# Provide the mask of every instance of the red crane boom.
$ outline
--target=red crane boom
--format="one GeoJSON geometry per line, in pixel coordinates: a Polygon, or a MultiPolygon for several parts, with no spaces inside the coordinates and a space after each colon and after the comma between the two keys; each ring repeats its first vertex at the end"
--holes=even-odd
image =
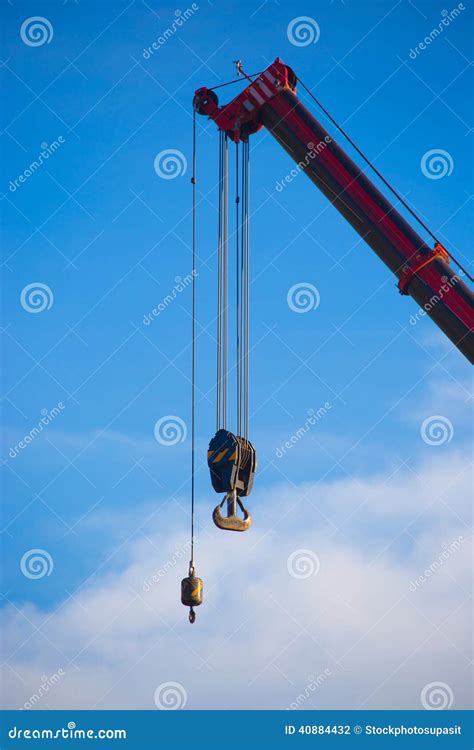
{"type": "Polygon", "coordinates": [[[219,106],[218,97],[212,89],[200,88],[195,92],[194,105],[197,112],[214,120],[219,128],[234,142],[247,141],[250,135],[265,126],[298,165],[326,196],[397,277],[399,292],[411,296],[468,359],[474,363],[474,295],[449,264],[449,254],[438,241],[431,248],[299,100],[296,94],[297,78],[294,72],[278,59],[253,80],[247,77],[250,83],[239,95],[226,105],[219,106]]]}

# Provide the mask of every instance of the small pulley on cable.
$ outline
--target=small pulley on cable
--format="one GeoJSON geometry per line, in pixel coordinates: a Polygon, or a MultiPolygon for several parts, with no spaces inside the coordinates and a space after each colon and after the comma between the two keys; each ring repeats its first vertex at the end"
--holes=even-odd
{"type": "Polygon", "coordinates": [[[217,400],[216,433],[210,442],[207,457],[213,489],[218,493],[225,493],[223,500],[214,508],[213,521],[221,529],[241,532],[250,528],[253,520],[241,500],[250,494],[256,469],[256,452],[248,438],[249,418],[249,298],[249,147],[248,140],[242,140],[241,158],[238,143],[235,152],[235,234],[236,238],[235,279],[236,289],[235,320],[236,380],[237,430],[235,435],[227,427],[229,296],[228,209],[228,135],[221,130],[219,149],[219,193],[217,323],[217,400]],[[220,511],[226,503],[226,516],[220,511]],[[241,163],[241,184],[239,180],[239,167],[241,163]]]}

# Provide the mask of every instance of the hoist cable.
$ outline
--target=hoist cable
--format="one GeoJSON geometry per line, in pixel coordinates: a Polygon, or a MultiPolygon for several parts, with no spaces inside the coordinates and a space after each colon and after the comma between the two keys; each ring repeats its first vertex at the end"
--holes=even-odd
{"type": "Polygon", "coordinates": [[[239,203],[240,205],[239,182],[239,144],[236,142],[235,157],[235,170],[236,174],[235,191],[236,253],[236,361],[237,409],[237,434],[241,436],[242,422],[242,378],[241,355],[241,344],[242,340],[241,335],[241,262],[240,233],[239,231],[240,215],[239,203]]]}
{"type": "Polygon", "coordinates": [[[246,144],[244,141],[242,144],[241,169],[241,209],[240,213],[241,229],[240,271],[241,295],[240,320],[241,350],[241,422],[242,436],[245,437],[245,421],[246,403],[245,398],[246,384],[245,380],[246,372],[246,365],[245,361],[246,353],[246,226],[245,222],[246,214],[246,144]]]}
{"type": "Polygon", "coordinates": [[[223,143],[223,264],[223,288],[222,292],[223,314],[223,359],[222,366],[223,372],[222,377],[223,381],[222,390],[222,407],[223,427],[226,427],[227,421],[227,389],[228,367],[228,139],[225,133],[223,143]]]}
{"type": "Polygon", "coordinates": [[[243,217],[243,235],[244,239],[243,260],[244,276],[243,281],[244,311],[243,315],[244,379],[243,397],[244,405],[243,409],[244,413],[244,437],[248,440],[249,424],[249,348],[250,304],[250,252],[249,219],[250,215],[249,202],[250,180],[250,150],[249,141],[243,143],[243,192],[244,196],[242,213],[243,217]]]}
{"type": "Polygon", "coordinates": [[[246,308],[245,293],[245,245],[246,239],[245,216],[245,204],[246,200],[245,183],[245,152],[246,144],[242,141],[241,158],[241,209],[240,213],[241,219],[241,235],[240,268],[241,302],[240,312],[241,362],[241,430],[240,434],[245,438],[245,356],[246,352],[245,345],[245,312],[246,308]]]}
{"type": "Polygon", "coordinates": [[[218,242],[218,281],[217,324],[217,387],[216,410],[216,430],[226,426],[227,416],[227,383],[228,361],[228,152],[227,137],[221,130],[219,145],[219,177],[218,190],[219,194],[218,242]]]}
{"type": "MultiPolygon", "coordinates": [[[[242,76],[240,77],[216,86],[209,88],[209,90],[214,91],[223,87],[225,87],[239,82],[243,82],[244,78],[243,80],[242,76]]],[[[261,75],[264,71],[260,71],[255,73],[249,74],[245,77],[252,78],[261,75]]]]}
{"type": "Polygon", "coordinates": [[[247,439],[248,435],[249,411],[249,146],[248,141],[243,141],[240,159],[238,150],[236,150],[236,314],[236,357],[237,389],[237,430],[239,435],[247,439]]]}
{"type": "MultiPolygon", "coordinates": [[[[248,436],[249,408],[249,365],[248,360],[249,346],[249,142],[243,142],[241,151],[236,143],[235,158],[235,187],[236,293],[236,389],[237,435],[248,436]]],[[[218,291],[217,334],[217,384],[216,429],[226,428],[227,415],[228,345],[228,324],[229,316],[228,279],[229,275],[228,252],[228,136],[221,132],[219,146],[219,207],[218,230],[218,291]]]]}
{"type": "Polygon", "coordinates": [[[242,360],[243,372],[242,379],[243,383],[242,408],[243,415],[242,420],[243,437],[248,438],[249,391],[249,146],[248,141],[242,144],[242,360]]]}
{"type": "Polygon", "coordinates": [[[217,302],[217,369],[216,380],[217,384],[216,403],[216,431],[220,430],[221,424],[222,402],[222,385],[221,378],[222,356],[222,251],[222,225],[223,197],[222,193],[223,177],[223,132],[219,130],[219,168],[218,191],[218,279],[217,302]]]}
{"type": "MultiPolygon", "coordinates": [[[[405,200],[381,173],[375,166],[373,162],[366,156],[349,135],[315,96],[299,77],[296,77],[298,81],[317,105],[357,152],[366,163],[397,198],[405,208],[425,230],[436,243],[444,247],[443,244],[405,200]]],[[[448,255],[472,282],[474,279],[453,254],[446,250],[448,255]]]]}
{"type": "Polygon", "coordinates": [[[196,141],[196,111],[194,107],[193,115],[192,156],[192,176],[191,180],[192,186],[192,336],[191,359],[191,471],[191,546],[190,575],[194,574],[194,526],[195,504],[195,417],[196,395],[196,276],[196,208],[197,204],[196,185],[197,174],[196,141]]]}

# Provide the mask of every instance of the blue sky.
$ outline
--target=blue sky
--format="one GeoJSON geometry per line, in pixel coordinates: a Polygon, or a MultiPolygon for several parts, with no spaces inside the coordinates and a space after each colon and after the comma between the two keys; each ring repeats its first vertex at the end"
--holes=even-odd
{"type": "MultiPolygon", "coordinates": [[[[262,69],[278,55],[292,67],[465,265],[472,240],[472,67],[468,66],[473,13],[468,5],[415,60],[409,54],[440,22],[445,5],[427,2],[226,3],[203,2],[153,56],[142,54],[177,18],[175,6],[153,2],[81,2],[13,2],[2,9],[4,107],[2,111],[4,296],[4,493],[2,535],[5,653],[25,683],[6,670],[11,692],[21,704],[56,663],[48,651],[62,634],[62,660],[81,649],[73,618],[39,644],[35,672],[23,671],[30,655],[20,636],[79,601],[97,596],[105,610],[129,585],[140,590],[143,579],[173,559],[164,594],[143,616],[146,623],[178,624],[179,637],[167,631],[163,658],[179,646],[185,613],[174,600],[187,558],[174,563],[188,531],[190,436],[175,446],[162,445],[153,438],[156,421],[170,414],[190,423],[190,286],[146,326],[143,320],[191,270],[190,164],[193,91],[201,85],[213,86],[235,77],[232,62],[238,56],[249,71],[262,69]],[[36,581],[23,575],[19,561],[28,550],[45,549],[55,563],[51,574],[36,581]],[[287,25],[297,16],[311,16],[321,32],[317,43],[298,47],[287,38],[287,25]],[[180,151],[188,167],[175,179],[161,179],[154,169],[155,156],[168,148],[180,151]],[[419,165],[424,154],[433,149],[447,152],[454,168],[448,177],[429,180],[419,165]],[[32,315],[20,303],[22,290],[37,281],[50,289],[50,308],[32,315]],[[48,19],[50,41],[34,47],[23,42],[20,32],[23,22],[36,15],[48,19]],[[65,407],[31,444],[12,458],[9,452],[59,402],[65,407]],[[13,191],[11,186],[46,146],[58,143],[48,160],[13,191]]],[[[215,608],[199,614],[201,648],[216,637],[216,616],[248,618],[268,575],[274,553],[284,570],[292,549],[323,547],[320,530],[336,535],[341,552],[322,595],[338,594],[338,575],[352,559],[344,545],[350,538],[361,568],[389,545],[394,577],[409,558],[415,572],[436,558],[442,543],[465,533],[468,517],[461,490],[454,492],[470,440],[468,364],[426,317],[411,324],[417,304],[398,294],[393,276],[303,174],[280,192],[275,186],[294,166],[278,144],[263,131],[252,137],[251,235],[252,283],[251,435],[259,455],[259,470],[249,503],[254,517],[253,539],[262,540],[258,575],[243,554],[253,542],[223,538],[212,528],[211,511],[216,501],[205,466],[205,450],[214,428],[217,134],[213,123],[198,118],[198,493],[198,550],[207,579],[228,568],[227,551],[242,559],[252,607],[216,585],[215,608]],[[416,477],[427,477],[445,465],[447,513],[435,513],[416,477]],[[321,297],[317,310],[295,314],[286,302],[289,288],[298,283],[315,285],[321,297]],[[420,438],[421,424],[434,415],[448,421],[449,442],[435,447],[420,438]],[[280,459],[276,452],[325,403],[331,404],[323,418],[280,459]],[[345,496],[346,529],[339,540],[336,499],[345,496]],[[393,511],[398,491],[406,494],[399,515],[393,511]],[[427,502],[423,522],[409,515],[427,502]],[[281,516],[274,550],[266,546],[281,516]],[[374,510],[358,515],[359,502],[374,510]]],[[[104,695],[127,668],[104,650],[97,656],[104,695]]],[[[355,706],[346,683],[340,681],[326,701],[355,706]]],[[[466,647],[460,619],[454,617],[449,639],[463,656],[466,647]]],[[[128,623],[133,665],[142,628],[128,623]]],[[[69,691],[55,701],[74,706],[76,684],[72,675],[69,691]]],[[[302,652],[290,679],[299,686],[298,666],[307,674],[302,652]]],[[[267,706],[263,688],[256,682],[255,705],[267,706]]],[[[404,700],[402,683],[382,700],[404,700]]],[[[452,575],[466,583],[466,568],[458,562],[452,575]]],[[[239,85],[221,90],[221,101],[238,92],[239,85]]],[[[167,670],[180,678],[180,665],[172,659],[167,670]]],[[[381,672],[366,689],[366,696],[384,679],[381,672]]],[[[354,647],[362,661],[370,640],[354,647]]],[[[141,693],[133,707],[149,707],[141,693]]],[[[421,612],[433,620],[432,601],[421,612]]],[[[457,692],[465,692],[465,671],[457,692]]],[[[181,677],[192,685],[196,673],[181,677]]],[[[125,696],[109,699],[126,706],[125,696]]]]}

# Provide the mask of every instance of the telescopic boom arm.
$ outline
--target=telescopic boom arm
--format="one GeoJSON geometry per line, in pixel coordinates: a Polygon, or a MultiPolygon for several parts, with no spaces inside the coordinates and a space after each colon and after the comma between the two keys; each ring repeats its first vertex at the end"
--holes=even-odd
{"type": "MultiPolygon", "coordinates": [[[[253,80],[247,77],[250,83],[239,95],[225,106],[219,106],[217,95],[212,89],[200,88],[195,92],[194,105],[197,112],[214,120],[219,128],[234,142],[247,141],[250,135],[265,126],[300,167],[326,196],[396,276],[400,293],[411,296],[468,359],[474,363],[474,295],[449,264],[449,254],[439,242],[429,247],[406,220],[319,123],[299,100],[296,94],[297,77],[292,70],[278,59],[253,80]]],[[[238,70],[244,75],[239,62],[238,70]]]]}

